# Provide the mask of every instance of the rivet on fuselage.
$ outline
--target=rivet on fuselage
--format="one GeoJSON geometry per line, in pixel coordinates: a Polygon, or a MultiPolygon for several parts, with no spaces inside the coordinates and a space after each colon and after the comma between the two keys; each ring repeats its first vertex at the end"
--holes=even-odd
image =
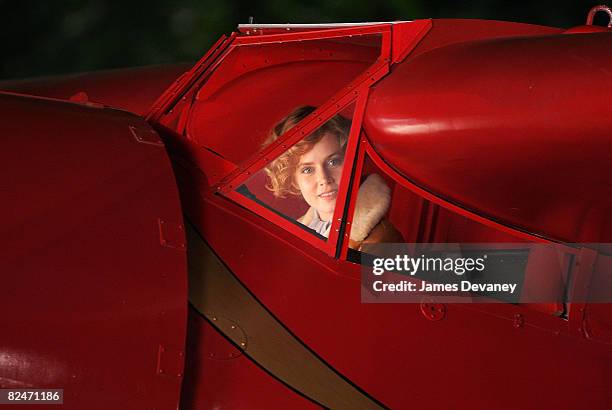
{"type": "Polygon", "coordinates": [[[513,326],[516,328],[521,328],[524,324],[524,319],[522,315],[520,314],[516,314],[515,313],[513,326]]]}

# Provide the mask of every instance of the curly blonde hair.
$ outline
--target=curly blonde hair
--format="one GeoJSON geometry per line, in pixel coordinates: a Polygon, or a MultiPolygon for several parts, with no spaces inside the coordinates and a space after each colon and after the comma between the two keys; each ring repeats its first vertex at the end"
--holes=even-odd
{"type": "MultiPolygon", "coordinates": [[[[278,158],[271,162],[264,168],[269,180],[266,186],[277,198],[287,198],[287,196],[300,196],[301,192],[294,179],[295,172],[301,156],[313,148],[315,144],[321,140],[325,134],[331,134],[337,137],[342,149],[346,148],[351,121],[342,116],[337,114],[320,127],[283,153],[278,158]]],[[[270,144],[314,111],[316,107],[308,106],[301,106],[296,108],[273,127],[263,145],[264,147],[270,144]]]]}

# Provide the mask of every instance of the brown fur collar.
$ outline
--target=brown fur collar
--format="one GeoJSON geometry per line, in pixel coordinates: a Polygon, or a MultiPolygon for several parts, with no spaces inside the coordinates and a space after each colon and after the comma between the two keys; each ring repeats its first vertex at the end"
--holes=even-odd
{"type": "Polygon", "coordinates": [[[391,196],[391,190],[381,176],[377,174],[370,174],[360,186],[353,217],[353,224],[351,229],[350,240],[360,242],[364,240],[381,220],[387,212],[389,208],[391,196]]]}

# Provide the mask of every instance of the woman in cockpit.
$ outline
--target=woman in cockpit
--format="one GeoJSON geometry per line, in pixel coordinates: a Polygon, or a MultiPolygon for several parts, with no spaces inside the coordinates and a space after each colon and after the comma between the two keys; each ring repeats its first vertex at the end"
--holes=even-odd
{"type": "MultiPolygon", "coordinates": [[[[265,168],[268,176],[268,187],[278,199],[290,196],[301,196],[309,206],[308,211],[296,220],[302,224],[327,238],[330,230],[338,193],[338,189],[343,170],[344,158],[350,125],[350,121],[337,114],[316,130],[282,154],[265,168]]],[[[360,186],[350,236],[349,246],[354,249],[360,249],[362,244],[380,242],[403,242],[401,235],[384,217],[389,207],[390,199],[390,190],[383,178],[376,174],[370,174],[360,186]]],[[[267,145],[289,130],[316,109],[310,106],[303,106],[295,109],[274,127],[265,143],[267,145]]]]}

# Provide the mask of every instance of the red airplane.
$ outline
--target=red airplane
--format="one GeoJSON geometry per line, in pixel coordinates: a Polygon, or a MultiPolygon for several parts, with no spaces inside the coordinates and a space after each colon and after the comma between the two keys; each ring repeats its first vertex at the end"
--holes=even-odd
{"type": "Polygon", "coordinates": [[[527,260],[524,285],[545,283],[550,294],[538,303],[445,303],[424,298],[418,303],[362,303],[361,246],[394,237],[405,243],[612,244],[612,114],[612,30],[591,24],[594,12],[610,10],[602,6],[590,13],[588,25],[565,29],[499,21],[433,19],[384,23],[305,25],[241,25],[231,35],[221,37],[197,64],[127,69],[1,83],[4,184],[2,335],[0,346],[0,389],[63,389],[63,407],[74,409],[224,408],[341,409],[414,408],[609,409],[612,402],[612,310],[608,303],[589,303],[594,293],[611,294],[609,247],[569,247],[565,275],[548,274],[546,262],[527,260]]]}

